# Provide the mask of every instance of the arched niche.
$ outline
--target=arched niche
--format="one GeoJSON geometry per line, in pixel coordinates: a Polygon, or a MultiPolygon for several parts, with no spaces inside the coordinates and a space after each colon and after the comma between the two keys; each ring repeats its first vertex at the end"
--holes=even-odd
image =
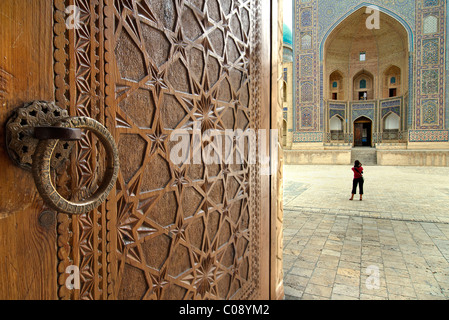
{"type": "Polygon", "coordinates": [[[392,112],[389,112],[383,119],[382,124],[383,130],[382,135],[382,139],[385,141],[398,140],[399,138],[400,122],[400,118],[396,113],[392,112]]]}
{"type": "Polygon", "coordinates": [[[400,118],[396,113],[392,112],[389,113],[389,114],[384,117],[384,130],[399,130],[400,126],[400,118]]]}
{"type": "Polygon", "coordinates": [[[342,72],[338,70],[337,70],[333,72],[332,72],[329,77],[329,97],[327,97],[331,100],[345,100],[345,88],[344,77],[342,72]]]}
{"type": "Polygon", "coordinates": [[[367,29],[366,24],[366,7],[361,7],[342,20],[328,33],[322,43],[323,64],[324,92],[323,97],[328,100],[331,96],[330,91],[331,86],[330,75],[336,70],[343,70],[347,81],[345,100],[359,100],[358,91],[360,84],[355,85],[354,79],[362,69],[372,74],[372,96],[367,91],[367,99],[383,99],[385,95],[383,91],[383,73],[391,66],[397,66],[402,72],[399,80],[401,84],[398,95],[403,95],[408,91],[409,57],[409,34],[405,26],[393,16],[381,11],[379,15],[381,29],[367,29]]]}
{"type": "Polygon", "coordinates": [[[340,116],[336,115],[330,119],[329,123],[329,127],[331,135],[331,140],[336,141],[340,141],[344,140],[344,121],[340,116]]]}
{"type": "Polygon", "coordinates": [[[433,15],[430,15],[423,19],[423,33],[426,34],[433,34],[438,32],[439,22],[437,17],[433,15]]]}
{"type": "Polygon", "coordinates": [[[383,74],[382,89],[383,94],[383,98],[390,98],[402,95],[402,87],[401,70],[398,66],[392,65],[385,70],[383,74]]]}
{"type": "Polygon", "coordinates": [[[360,70],[353,78],[353,100],[370,100],[375,99],[374,94],[374,76],[369,72],[365,70],[360,70]]]}

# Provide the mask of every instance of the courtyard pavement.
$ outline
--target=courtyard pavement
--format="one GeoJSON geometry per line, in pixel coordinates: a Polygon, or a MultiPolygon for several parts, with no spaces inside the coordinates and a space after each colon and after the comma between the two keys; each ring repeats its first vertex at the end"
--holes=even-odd
{"type": "Polygon", "coordinates": [[[359,194],[355,195],[353,201],[349,201],[353,177],[351,166],[285,165],[284,170],[284,250],[283,254],[285,299],[359,299],[363,300],[380,299],[398,300],[407,299],[420,300],[449,299],[449,167],[364,166],[365,183],[363,201],[359,201],[359,194]]]}

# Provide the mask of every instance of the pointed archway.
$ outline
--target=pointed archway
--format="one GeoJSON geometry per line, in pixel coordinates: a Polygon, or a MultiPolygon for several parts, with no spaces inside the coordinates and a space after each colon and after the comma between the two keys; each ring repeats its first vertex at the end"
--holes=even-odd
{"type": "Polygon", "coordinates": [[[373,130],[372,129],[373,125],[372,120],[366,117],[363,116],[358,118],[354,121],[353,131],[354,129],[354,147],[371,147],[372,145],[372,134],[373,130]]]}
{"type": "Polygon", "coordinates": [[[379,28],[367,28],[366,21],[369,16],[366,12],[366,7],[361,7],[343,18],[326,35],[321,44],[323,68],[323,99],[332,99],[333,82],[339,83],[330,77],[335,70],[346,70],[340,82],[344,85],[340,91],[347,93],[339,97],[345,96],[343,100],[349,101],[354,100],[375,100],[382,99],[385,95],[384,74],[393,64],[399,71],[395,72],[393,77],[395,81],[394,86],[395,95],[408,93],[410,84],[408,75],[410,71],[409,62],[409,42],[408,28],[396,17],[381,11],[379,13],[379,28]],[[367,78],[359,78],[363,74],[367,74],[367,78]],[[367,88],[360,87],[362,82],[367,88]],[[355,83],[356,77],[360,79],[355,83]]]}

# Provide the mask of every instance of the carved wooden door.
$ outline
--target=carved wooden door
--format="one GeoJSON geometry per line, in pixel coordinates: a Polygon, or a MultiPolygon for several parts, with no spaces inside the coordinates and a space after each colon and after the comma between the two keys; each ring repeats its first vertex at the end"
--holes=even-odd
{"type": "Polygon", "coordinates": [[[358,122],[354,123],[354,146],[362,146],[363,144],[362,139],[363,123],[356,123],[358,122]]]}
{"type": "MultiPolygon", "coordinates": [[[[7,191],[17,182],[31,181],[28,173],[14,167],[7,158],[5,150],[1,150],[1,182],[2,200],[0,217],[2,264],[7,269],[6,276],[1,272],[0,297],[37,298],[80,299],[250,299],[271,297],[270,288],[279,288],[279,274],[270,269],[272,249],[279,237],[269,222],[278,218],[270,215],[278,200],[270,195],[271,177],[259,174],[262,168],[259,162],[253,163],[248,159],[258,159],[258,147],[246,152],[233,144],[232,151],[243,158],[243,163],[193,163],[194,147],[187,156],[190,163],[174,163],[171,154],[177,143],[172,137],[174,132],[186,132],[193,146],[197,131],[202,135],[209,129],[224,130],[269,129],[271,114],[270,23],[262,25],[262,19],[271,19],[271,3],[260,0],[89,0],[19,1],[7,0],[0,3],[2,31],[10,37],[4,41],[12,50],[0,52],[14,61],[7,64],[0,60],[0,100],[6,106],[0,113],[3,122],[17,106],[32,100],[53,100],[72,116],[87,116],[104,124],[114,137],[119,150],[120,170],[117,181],[106,202],[91,212],[77,216],[48,211],[31,182],[7,191]],[[31,63],[29,79],[36,81],[38,90],[15,96],[19,87],[8,86],[15,81],[24,86],[29,71],[13,58],[21,50],[29,50],[26,63],[31,63]],[[79,270],[79,288],[67,285],[68,270],[79,270]],[[39,250],[40,254],[26,253],[27,257],[12,257],[31,243],[31,251],[39,250]],[[21,277],[16,266],[23,268],[26,276],[20,288],[12,283],[21,277]],[[20,240],[11,228],[14,224],[23,233],[20,240]],[[41,274],[40,283],[31,285],[34,274],[41,274]],[[30,259],[33,269],[28,271],[23,259],[30,259]],[[15,21],[29,21],[20,29],[15,21]],[[15,41],[23,47],[14,50],[15,41]],[[36,24],[43,30],[38,36],[36,24]],[[23,31],[27,38],[20,38],[23,31]]],[[[98,141],[90,134],[84,132],[65,167],[54,172],[56,184],[61,193],[71,198],[81,198],[95,188],[101,178],[105,154],[98,141]]],[[[210,142],[202,138],[197,146],[203,152],[210,142]]]]}

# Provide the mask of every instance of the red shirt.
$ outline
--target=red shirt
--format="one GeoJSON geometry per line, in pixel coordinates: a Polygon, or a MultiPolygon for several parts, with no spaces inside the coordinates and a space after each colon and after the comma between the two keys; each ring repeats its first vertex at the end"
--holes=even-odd
{"type": "Polygon", "coordinates": [[[363,167],[359,166],[361,167],[357,167],[359,168],[352,167],[352,171],[354,172],[354,179],[361,178],[362,176],[363,171],[363,167]]]}

